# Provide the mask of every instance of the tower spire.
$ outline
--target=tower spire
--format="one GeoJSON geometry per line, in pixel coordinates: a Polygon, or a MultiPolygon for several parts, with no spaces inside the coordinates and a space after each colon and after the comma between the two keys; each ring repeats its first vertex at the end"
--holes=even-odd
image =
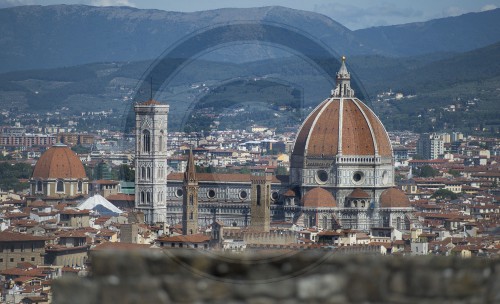
{"type": "Polygon", "coordinates": [[[350,86],[350,74],[347,69],[345,62],[347,57],[343,56],[341,58],[342,61],[341,66],[338,72],[337,71],[336,83],[336,87],[331,93],[332,97],[354,97],[354,91],[350,86]]]}
{"type": "Polygon", "coordinates": [[[192,149],[190,149],[188,158],[186,170],[184,176],[184,180],[185,182],[196,181],[196,171],[192,149]]]}
{"type": "Polygon", "coordinates": [[[193,156],[192,149],[190,149],[187,166],[186,170],[184,174],[183,195],[183,207],[182,226],[182,230],[184,235],[192,234],[196,234],[198,231],[198,182],[196,178],[195,165],[193,156]]]}

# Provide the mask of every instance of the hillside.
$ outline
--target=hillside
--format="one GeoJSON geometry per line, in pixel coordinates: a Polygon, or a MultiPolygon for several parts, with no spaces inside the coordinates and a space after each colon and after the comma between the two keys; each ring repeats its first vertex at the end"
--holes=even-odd
{"type": "Polygon", "coordinates": [[[476,13],[470,13],[459,16],[432,20],[426,22],[412,23],[400,25],[376,27],[358,30],[353,32],[354,36],[373,52],[387,56],[412,56],[440,52],[463,52],[486,46],[494,43],[500,41],[500,9],[496,9],[488,11],[476,13]]]}
{"type": "MultiPolygon", "coordinates": [[[[355,56],[348,59],[349,68],[356,80],[353,84],[358,96],[373,106],[389,129],[442,129],[446,125],[464,129],[472,128],[478,117],[493,123],[500,114],[499,99],[500,85],[500,42],[487,47],[459,54],[437,54],[404,58],[375,56],[355,56]],[[417,95],[415,98],[383,103],[376,103],[376,94],[390,89],[407,94],[417,95]],[[466,111],[452,113],[443,111],[444,107],[456,103],[459,98],[462,103],[475,98],[481,100],[466,111]]],[[[233,63],[196,60],[186,67],[165,87],[161,90],[157,98],[170,103],[172,128],[177,129],[191,112],[196,116],[201,110],[209,108],[217,114],[242,105],[246,107],[250,101],[268,103],[267,107],[273,111],[280,105],[288,105],[301,111],[293,115],[296,122],[329,94],[332,84],[322,73],[297,56],[237,64],[233,63]],[[250,79],[256,79],[260,82],[253,83],[250,79]]],[[[93,110],[97,111],[113,109],[120,112],[129,106],[137,83],[151,61],[90,64],[65,68],[23,71],[0,74],[0,107],[6,109],[16,108],[25,111],[39,112],[52,111],[63,106],[69,108],[72,113],[93,110]]],[[[267,115],[253,115],[257,122],[273,121],[267,115]]],[[[239,121],[229,117],[224,119],[228,126],[239,121]]],[[[256,106],[255,111],[262,111],[262,104],[256,106]]],[[[280,115],[289,113],[268,112],[280,115]]]]}
{"type": "MultiPolygon", "coordinates": [[[[0,40],[0,72],[23,69],[51,68],[97,62],[150,60],[156,58],[169,46],[187,35],[211,25],[246,20],[269,22],[291,26],[300,25],[301,30],[327,42],[339,52],[352,53],[359,52],[358,44],[349,30],[331,19],[319,14],[280,7],[269,7],[242,9],[222,9],[189,13],[169,12],[157,10],[142,10],[129,7],[97,7],[78,5],[55,5],[53,6],[25,6],[0,9],[0,29],[2,33],[0,40]]],[[[288,53],[275,49],[271,50],[257,44],[247,44],[226,51],[216,59],[239,62],[256,60],[260,56],[280,56],[288,53]]]]}
{"type": "MultiPolygon", "coordinates": [[[[478,128],[478,119],[492,125],[498,125],[500,90],[500,39],[495,31],[487,31],[477,39],[469,37],[470,47],[463,40],[468,34],[472,35],[486,24],[493,25],[498,21],[492,19],[500,10],[430,21],[425,23],[376,28],[352,32],[325,16],[279,7],[248,9],[228,9],[191,13],[178,13],[120,7],[99,8],[95,7],[58,5],[18,7],[0,11],[0,25],[5,34],[0,39],[0,71],[11,69],[17,70],[0,74],[0,108],[15,111],[41,113],[66,107],[72,115],[87,111],[112,110],[125,113],[129,108],[139,80],[165,46],[194,29],[211,23],[246,18],[300,24],[325,42],[351,52],[347,62],[352,75],[356,95],[373,107],[389,129],[409,129],[424,131],[452,128],[470,130],[478,128]],[[425,44],[421,49],[430,53],[402,57],[400,52],[417,52],[397,48],[407,44],[403,36],[413,36],[417,40],[434,39],[447,33],[454,42],[441,48],[439,42],[433,46],[425,44]],[[372,38],[385,33],[395,33],[394,44],[383,44],[386,55],[375,54],[382,49],[355,48],[360,39],[372,38]],[[376,94],[390,90],[417,96],[411,99],[377,102],[376,94]],[[483,15],[484,19],[470,25],[468,30],[456,35],[464,21],[474,21],[483,15]],[[495,43],[472,50],[460,51],[495,39],[495,43]],[[452,113],[444,109],[450,105],[459,106],[461,110],[452,113]],[[475,100],[473,106],[467,106],[468,100],[475,100]]],[[[261,45],[252,43],[225,47],[190,62],[168,84],[164,85],[155,97],[170,104],[172,129],[179,129],[191,113],[196,116],[212,110],[219,113],[235,108],[248,107],[250,100],[258,104],[250,110],[262,113],[251,118],[257,122],[285,125],[288,113],[297,122],[328,95],[333,85],[333,80],[325,77],[324,73],[299,56],[283,51],[270,52],[261,45]],[[279,113],[279,105],[288,105],[300,112],[279,113]]],[[[237,125],[242,119],[229,116],[223,119],[227,126],[237,125]]],[[[199,125],[204,128],[216,118],[199,125]]]]}
{"type": "MultiPolygon", "coordinates": [[[[352,31],[324,15],[281,7],[268,7],[237,9],[232,8],[186,13],[136,9],[129,7],[96,7],[80,5],[63,5],[41,6],[32,5],[0,9],[0,72],[29,69],[64,67],[99,62],[123,62],[155,59],[172,44],[192,33],[217,24],[250,20],[258,22],[278,24],[296,28],[319,40],[338,54],[346,54],[351,57],[357,55],[412,56],[433,53],[454,53],[467,51],[500,41],[500,9],[417,23],[372,28],[352,31]]],[[[238,63],[270,58],[290,56],[290,51],[267,46],[262,43],[255,42],[248,44],[237,44],[206,56],[205,60],[219,60],[238,63]]]]}

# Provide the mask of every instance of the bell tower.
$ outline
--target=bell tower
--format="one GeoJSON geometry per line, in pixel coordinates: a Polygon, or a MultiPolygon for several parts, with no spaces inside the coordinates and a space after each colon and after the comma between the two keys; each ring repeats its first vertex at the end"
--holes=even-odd
{"type": "Polygon", "coordinates": [[[272,174],[266,174],[264,175],[251,175],[251,206],[250,210],[251,216],[251,223],[250,227],[252,231],[261,232],[270,232],[270,210],[271,188],[272,174]]]}
{"type": "Polygon", "coordinates": [[[164,223],[166,219],[167,179],[167,129],[169,106],[158,102],[151,99],[145,102],[136,104],[134,107],[136,120],[135,129],[135,136],[136,140],[135,151],[135,208],[144,213],[144,219],[147,224],[164,223]]]}
{"type": "Polygon", "coordinates": [[[187,166],[186,170],[184,174],[183,195],[183,204],[182,227],[182,231],[183,235],[194,234],[198,233],[198,182],[196,178],[196,174],[194,160],[192,150],[190,150],[189,155],[187,166]]]}

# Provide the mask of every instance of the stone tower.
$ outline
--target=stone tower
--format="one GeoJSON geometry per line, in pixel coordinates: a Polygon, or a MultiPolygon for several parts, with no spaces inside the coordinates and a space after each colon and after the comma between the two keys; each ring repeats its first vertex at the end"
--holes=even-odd
{"type": "Polygon", "coordinates": [[[167,172],[167,127],[169,107],[154,100],[150,100],[145,102],[136,104],[134,107],[136,120],[135,128],[136,132],[135,163],[135,206],[137,210],[143,212],[145,222],[149,224],[162,223],[166,222],[167,172]]]}
{"type": "Polygon", "coordinates": [[[271,189],[272,174],[266,174],[264,175],[251,175],[251,206],[250,210],[251,216],[251,224],[250,226],[251,230],[261,232],[270,232],[270,211],[271,189]]]}
{"type": "Polygon", "coordinates": [[[192,150],[190,150],[189,155],[187,166],[186,170],[184,174],[183,195],[183,206],[182,227],[182,231],[183,235],[195,234],[198,233],[198,182],[196,176],[195,165],[192,150]]]}

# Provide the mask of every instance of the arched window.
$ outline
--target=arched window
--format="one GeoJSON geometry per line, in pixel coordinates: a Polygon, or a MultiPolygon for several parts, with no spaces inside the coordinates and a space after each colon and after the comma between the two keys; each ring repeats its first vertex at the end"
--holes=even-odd
{"type": "Polygon", "coordinates": [[[151,169],[149,166],[147,169],[147,178],[148,180],[151,179],[151,169]]]}
{"type": "Polygon", "coordinates": [[[160,132],[159,141],[159,149],[158,149],[160,152],[163,151],[164,144],[163,140],[164,136],[163,138],[164,133],[162,129],[160,132]]]}
{"type": "Polygon", "coordinates": [[[148,130],[144,130],[143,133],[143,152],[150,153],[150,147],[151,143],[150,132],[148,130]]]}
{"type": "Polygon", "coordinates": [[[190,205],[194,205],[194,199],[193,194],[190,194],[189,198],[190,204],[190,205]]]}
{"type": "Polygon", "coordinates": [[[190,218],[192,221],[193,217],[193,212],[190,212],[189,220],[190,218]]]}
{"type": "Polygon", "coordinates": [[[146,194],[146,202],[149,203],[151,202],[151,194],[152,193],[148,192],[146,194]]]}
{"type": "Polygon", "coordinates": [[[315,216],[313,215],[312,214],[309,218],[309,227],[313,227],[316,226],[315,220],[315,216]]]}
{"type": "Polygon", "coordinates": [[[323,227],[321,228],[326,229],[328,228],[328,221],[327,216],[323,216],[323,227]]]}
{"type": "Polygon", "coordinates": [[[36,186],[36,192],[42,192],[43,190],[43,186],[42,181],[37,181],[36,186]]]}
{"type": "Polygon", "coordinates": [[[397,217],[396,221],[397,225],[396,225],[398,230],[401,230],[401,218],[399,217],[397,217]]]}
{"type": "Polygon", "coordinates": [[[141,191],[140,196],[140,202],[143,203],[144,203],[145,199],[145,195],[144,191],[141,191]]]}
{"type": "Polygon", "coordinates": [[[78,192],[82,192],[83,190],[83,183],[82,181],[78,181],[78,187],[77,185],[78,192]]]}
{"type": "Polygon", "coordinates": [[[145,179],[146,177],[146,169],[147,168],[143,167],[141,169],[141,179],[145,179]]]}
{"type": "Polygon", "coordinates": [[[59,180],[58,180],[56,184],[56,191],[59,192],[64,192],[64,185],[63,181],[59,180]]]}

